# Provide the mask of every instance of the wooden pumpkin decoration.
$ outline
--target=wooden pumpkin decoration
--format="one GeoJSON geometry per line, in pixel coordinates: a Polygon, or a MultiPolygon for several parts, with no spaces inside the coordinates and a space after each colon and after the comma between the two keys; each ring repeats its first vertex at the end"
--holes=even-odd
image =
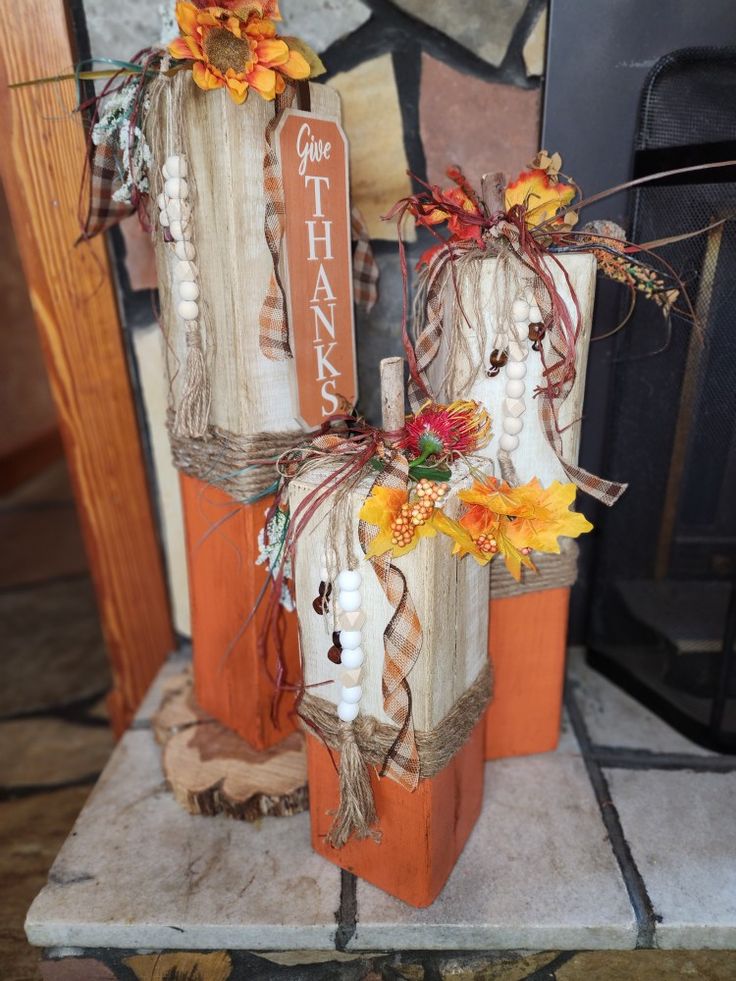
{"type": "MultiPolygon", "coordinates": [[[[459,563],[443,536],[421,538],[411,552],[392,559],[385,555],[372,558],[364,508],[375,480],[368,475],[344,494],[328,495],[311,516],[297,543],[294,571],[305,690],[298,709],[309,733],[308,758],[313,847],[331,861],[413,905],[426,906],[435,899],[451,871],[480,812],[483,781],[483,715],[491,691],[487,652],[488,606],[488,569],[468,559],[459,563]]],[[[382,361],[385,432],[403,427],[403,367],[400,358],[382,361]]],[[[288,488],[292,517],[338,471],[329,463],[296,476],[288,488]]],[[[457,486],[432,490],[427,482],[418,490],[441,502],[443,512],[453,515],[458,507],[457,486]]],[[[393,463],[386,461],[381,479],[401,495],[401,475],[391,484],[393,463]]]]}
{"type": "Polygon", "coordinates": [[[267,576],[267,556],[260,554],[259,534],[277,476],[275,460],[302,437],[303,427],[356,397],[346,144],[339,128],[339,98],[332,89],[309,83],[290,84],[270,103],[253,94],[240,106],[224,91],[201,91],[186,71],[153,86],[146,126],[157,163],[152,184],[159,220],[155,240],[170,391],[170,433],[175,463],[181,469],[190,580],[195,687],[200,705],[256,748],[269,747],[293,729],[293,695],[282,696],[274,711],[274,678],[283,668],[292,687],[300,676],[295,613],[282,610],[283,664],[275,664],[273,652],[258,648],[259,614],[252,615],[267,576]],[[303,380],[311,370],[316,382],[308,392],[303,380]],[[283,133],[292,137],[286,161],[283,133]],[[335,134],[326,160],[327,132],[335,134]]]}

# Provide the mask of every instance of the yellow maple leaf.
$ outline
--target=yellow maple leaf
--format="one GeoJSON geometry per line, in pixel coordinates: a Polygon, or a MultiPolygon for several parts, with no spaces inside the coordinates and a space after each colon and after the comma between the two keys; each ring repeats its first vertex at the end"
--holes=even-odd
{"type": "Polygon", "coordinates": [[[505,208],[508,212],[513,206],[520,205],[526,209],[525,220],[527,225],[533,227],[555,217],[559,211],[568,206],[574,198],[576,193],[575,187],[551,177],[542,169],[533,169],[522,173],[505,188],[505,208]]]}
{"type": "Polygon", "coordinates": [[[580,512],[569,510],[576,497],[576,488],[574,484],[554,481],[546,488],[541,487],[539,480],[535,478],[526,484],[513,489],[512,494],[517,504],[517,509],[508,535],[518,546],[555,554],[560,552],[558,537],[577,538],[580,534],[590,531],[593,526],[580,512]]]}
{"type": "Polygon", "coordinates": [[[379,528],[379,532],[370,543],[365,556],[370,558],[390,551],[393,557],[399,557],[411,552],[422,538],[436,535],[436,512],[424,523],[415,527],[411,541],[404,546],[393,543],[394,530],[392,526],[402,507],[410,499],[406,489],[388,488],[377,484],[361,507],[359,518],[369,524],[379,528]]]}

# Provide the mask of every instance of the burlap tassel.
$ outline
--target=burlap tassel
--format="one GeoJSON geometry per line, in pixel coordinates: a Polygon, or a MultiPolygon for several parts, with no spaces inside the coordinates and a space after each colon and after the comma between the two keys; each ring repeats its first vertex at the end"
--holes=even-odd
{"type": "Polygon", "coordinates": [[[379,842],[381,833],[371,828],[377,821],[377,816],[369,772],[355,737],[352,723],[341,723],[340,765],[339,770],[340,802],[326,840],[334,848],[342,848],[353,835],[358,839],[370,837],[379,842]]]}
{"type": "Polygon", "coordinates": [[[202,347],[201,331],[198,323],[187,324],[186,338],[187,354],[184,370],[184,382],[174,424],[174,435],[181,438],[202,438],[207,432],[211,401],[211,388],[202,347]]]}

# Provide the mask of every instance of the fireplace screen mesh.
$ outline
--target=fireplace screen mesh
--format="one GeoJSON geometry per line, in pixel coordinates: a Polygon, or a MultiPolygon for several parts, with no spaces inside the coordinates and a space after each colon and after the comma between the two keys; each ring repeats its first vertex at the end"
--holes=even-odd
{"type": "MultiPolygon", "coordinates": [[[[698,329],[676,312],[668,323],[655,305],[640,301],[628,326],[617,335],[605,475],[630,481],[629,491],[615,508],[600,517],[589,639],[590,660],[692,738],[717,749],[736,748],[736,672],[733,668],[736,615],[736,219],[736,168],[678,176],[640,189],[632,196],[629,238],[642,243],[719,224],[699,236],[658,249],[681,277],[698,318],[698,329]]],[[[673,53],[656,64],[645,86],[634,157],[635,176],[736,157],[736,50],[691,49],[673,53]]]]}

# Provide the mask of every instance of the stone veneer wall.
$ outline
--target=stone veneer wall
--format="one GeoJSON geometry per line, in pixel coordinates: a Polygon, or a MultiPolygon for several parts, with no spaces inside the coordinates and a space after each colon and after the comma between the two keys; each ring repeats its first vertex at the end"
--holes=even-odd
{"type": "MultiPolygon", "coordinates": [[[[320,53],[328,70],[327,83],[339,89],[343,102],[344,122],[351,147],[351,179],[353,199],[367,220],[381,272],[380,301],[370,315],[359,313],[357,325],[362,409],[371,421],[378,420],[377,367],[380,357],[400,353],[401,287],[395,226],[380,220],[393,204],[412,189],[407,171],[433,183],[443,183],[446,166],[458,163],[476,185],[482,172],[501,170],[513,175],[526,165],[539,147],[540,78],[543,73],[546,23],[546,0],[282,0],[283,33],[301,36],[320,53]]],[[[92,54],[120,58],[167,35],[161,20],[170,22],[170,5],[143,0],[83,0],[92,54]]],[[[125,260],[120,277],[127,319],[132,327],[152,321],[151,288],[155,286],[147,243],[133,220],[127,223],[118,250],[125,260]]],[[[410,259],[415,259],[427,245],[421,241],[410,244],[410,259]]]]}

